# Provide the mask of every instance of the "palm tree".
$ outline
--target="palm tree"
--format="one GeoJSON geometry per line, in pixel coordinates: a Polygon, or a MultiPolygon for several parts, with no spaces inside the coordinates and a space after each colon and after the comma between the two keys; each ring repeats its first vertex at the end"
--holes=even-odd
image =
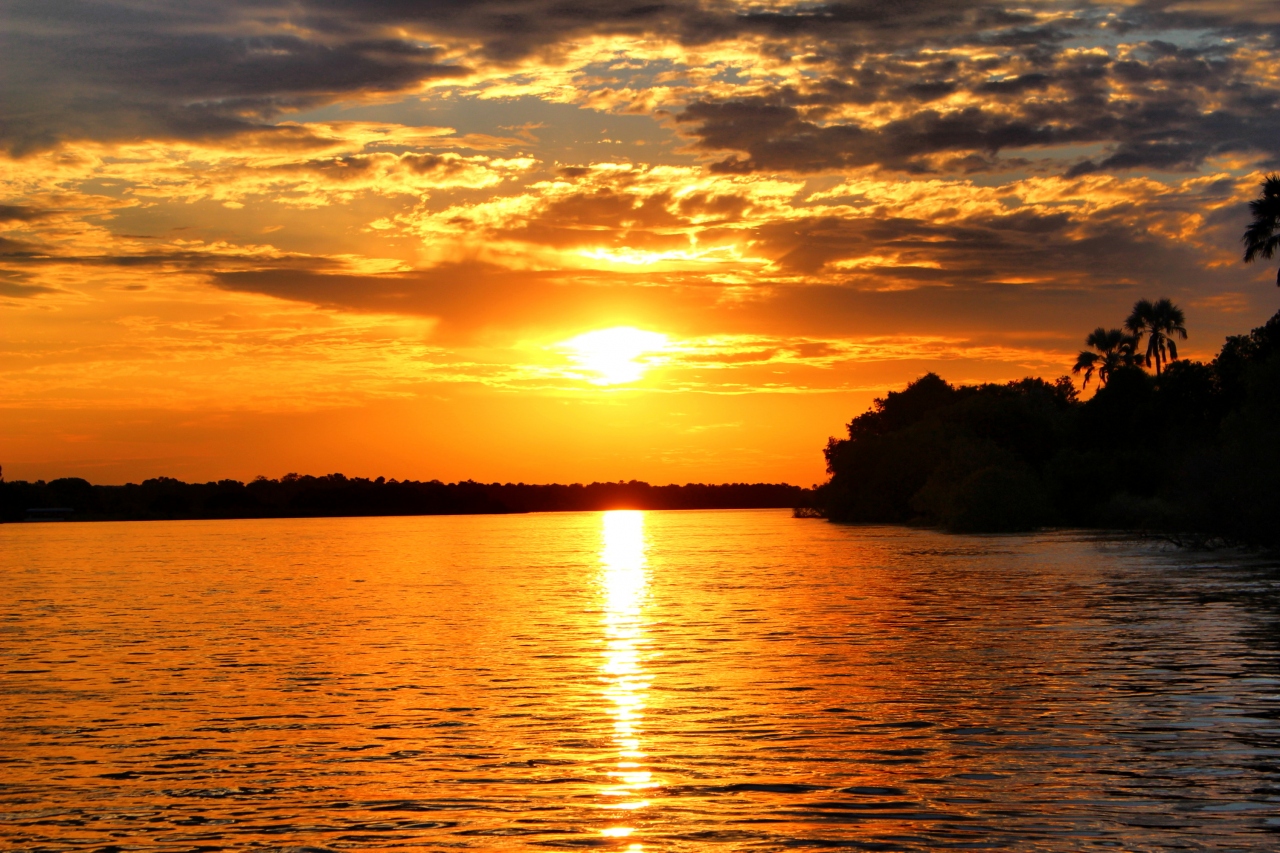
{"type": "Polygon", "coordinates": [[[1092,347],[1094,351],[1084,350],[1079,353],[1076,363],[1072,369],[1073,373],[1084,373],[1084,382],[1082,387],[1086,388],[1096,369],[1101,385],[1106,385],[1114,370],[1134,363],[1137,339],[1121,330],[1098,327],[1086,339],[1086,346],[1092,347]]]}
{"type": "Polygon", "coordinates": [[[1135,337],[1135,350],[1143,335],[1147,335],[1148,340],[1144,361],[1149,366],[1154,362],[1157,375],[1161,373],[1162,364],[1177,359],[1177,348],[1173,336],[1177,335],[1185,340],[1187,336],[1184,312],[1165,297],[1153,303],[1145,298],[1137,301],[1124,326],[1135,337]]]}
{"type": "MultiPolygon", "coordinates": [[[[1245,246],[1244,262],[1252,262],[1259,257],[1270,261],[1280,247],[1280,174],[1267,174],[1260,186],[1262,191],[1260,197],[1250,202],[1252,221],[1241,238],[1245,246]]],[[[1277,274],[1277,286],[1280,286],[1280,270],[1277,274]]]]}

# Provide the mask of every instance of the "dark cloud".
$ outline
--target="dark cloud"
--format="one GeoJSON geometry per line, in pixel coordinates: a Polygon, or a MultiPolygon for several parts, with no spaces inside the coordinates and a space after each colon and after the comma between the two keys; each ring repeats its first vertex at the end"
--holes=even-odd
{"type": "Polygon", "coordinates": [[[0,295],[19,298],[29,298],[43,294],[56,293],[54,289],[42,286],[34,285],[26,285],[18,283],[0,280],[0,295]]]}
{"type": "Polygon", "coordinates": [[[401,90],[433,78],[464,75],[468,69],[441,61],[440,50],[403,39],[368,37],[332,38],[288,32],[288,7],[253,3],[159,3],[144,9],[128,3],[92,3],[79,0],[7,3],[0,15],[0,45],[7,71],[0,88],[0,145],[18,153],[69,138],[120,140],[154,137],[209,139],[262,129],[283,112],[350,97],[401,90]]]}
{"type": "Polygon", "coordinates": [[[661,277],[566,271],[545,272],[512,270],[489,264],[472,262],[442,265],[432,269],[392,275],[324,274],[304,269],[277,269],[216,273],[214,279],[218,286],[228,290],[256,293],[343,310],[427,316],[440,320],[434,338],[446,342],[473,338],[489,329],[550,328],[586,324],[671,324],[688,321],[714,304],[719,289],[675,282],[663,287],[661,277]]]}
{"type": "Polygon", "coordinates": [[[367,0],[306,0],[302,5],[304,19],[319,30],[344,34],[364,32],[370,25],[385,28],[411,27],[437,37],[479,42],[485,55],[500,62],[519,59],[548,46],[591,32],[639,35],[656,32],[675,33],[689,26],[686,21],[700,17],[703,4],[698,2],[653,3],[642,0],[499,0],[367,0]]]}
{"type": "Polygon", "coordinates": [[[250,133],[280,145],[316,145],[303,130],[272,125],[290,111],[416,87],[424,81],[470,73],[448,51],[477,49],[476,60],[502,64],[555,48],[592,34],[619,34],[696,44],[752,36],[765,39],[762,52],[812,70],[806,82],[740,97],[703,98],[677,114],[678,126],[721,172],[820,172],[870,166],[909,172],[1005,170],[1042,157],[1040,168],[1075,175],[1101,170],[1195,170],[1214,155],[1242,154],[1270,167],[1280,163],[1280,88],[1253,67],[1255,56],[1271,54],[1280,35],[1280,17],[1261,2],[1179,2],[1159,0],[1111,5],[1069,0],[1016,9],[980,0],[859,0],[760,7],[718,0],[647,2],[640,0],[259,0],[136,3],[81,0],[14,0],[0,9],[0,44],[7,72],[0,82],[0,148],[21,154],[65,139],[218,138],[250,133]],[[896,119],[885,123],[850,119],[850,107],[895,104],[896,119]],[[1142,47],[1129,53],[1080,50],[1121,35],[1142,47]],[[945,103],[959,96],[963,109],[945,103]]]}
{"type": "Polygon", "coordinates": [[[773,258],[778,271],[868,289],[898,289],[933,285],[972,288],[995,287],[1016,283],[1029,289],[1085,290],[1101,285],[1126,285],[1153,278],[1191,284],[1201,269],[1197,250],[1154,237],[1133,209],[1117,210],[1083,222],[1066,212],[1023,210],[1001,215],[983,214],[948,223],[888,216],[850,218],[824,217],[795,222],[775,222],[761,227],[755,234],[757,245],[773,258]],[[890,256],[895,262],[841,271],[839,260],[890,256]]]}
{"type": "Polygon", "coordinates": [[[19,272],[8,270],[0,270],[0,296],[20,298],[30,298],[46,294],[58,293],[57,289],[37,284],[28,283],[26,276],[19,272]]]}
{"type": "Polygon", "coordinates": [[[588,32],[677,32],[682,19],[700,8],[698,4],[664,4],[498,0],[405,2],[390,0],[213,0],[138,4],[122,0],[13,0],[0,6],[0,50],[7,71],[0,81],[0,147],[19,154],[76,138],[119,140],[146,138],[213,139],[262,129],[285,112],[373,94],[407,90],[434,78],[467,76],[469,68],[443,59],[441,41],[465,48],[476,43],[490,60],[508,61],[588,32]]]}
{"type": "Polygon", "coordinates": [[[985,0],[904,0],[890,4],[877,0],[818,3],[798,2],[761,11],[757,4],[727,2],[723,0],[673,0],[667,3],[638,0],[473,0],[308,0],[300,4],[303,18],[318,30],[343,34],[364,32],[371,25],[387,28],[410,26],[439,37],[477,41],[488,58],[508,62],[589,34],[654,36],[695,46],[746,36],[833,41],[838,45],[847,43],[912,44],[952,40],[956,32],[1017,30],[1035,21],[1024,13],[1008,12],[985,0]]]}
{"type": "Polygon", "coordinates": [[[948,113],[927,109],[873,129],[853,124],[824,125],[805,119],[798,107],[759,98],[715,103],[694,103],[677,118],[682,123],[693,125],[692,132],[705,150],[740,150],[748,156],[731,156],[712,165],[714,173],[745,173],[763,171],[813,173],[874,165],[919,172],[933,170],[925,157],[937,153],[977,151],[993,154],[1004,149],[1054,145],[1082,140],[1079,129],[1056,127],[1019,118],[1012,119],[974,107],[948,113]]]}
{"type": "Polygon", "coordinates": [[[1126,34],[1137,31],[1216,30],[1242,37],[1250,37],[1262,34],[1274,36],[1280,32],[1280,11],[1271,0],[1144,0],[1116,9],[1114,18],[1106,22],[1107,29],[1126,34]]]}
{"type": "MultiPolygon", "coordinates": [[[[25,274],[24,270],[66,266],[125,268],[203,273],[221,270],[279,268],[328,271],[342,268],[342,263],[323,256],[282,256],[274,258],[265,258],[253,252],[220,247],[216,250],[204,251],[163,248],[147,251],[106,251],[96,254],[74,254],[58,251],[50,246],[0,237],[0,261],[8,265],[8,269],[0,269],[0,276],[25,274]]],[[[140,234],[143,239],[154,239],[140,234]]]]}
{"type": "Polygon", "coordinates": [[[1246,70],[1245,47],[1269,47],[1276,22],[1258,21],[1258,3],[1147,2],[1112,6],[1069,0],[1016,10],[980,0],[866,0],[759,7],[720,0],[573,0],[243,0],[138,3],[79,0],[12,0],[0,12],[0,44],[7,71],[0,88],[0,146],[19,153],[67,138],[128,139],[147,137],[214,138],[249,132],[281,134],[281,143],[304,144],[295,130],[269,128],[282,113],[339,100],[410,89],[429,79],[467,75],[468,69],[446,58],[445,48],[478,47],[482,61],[505,63],[594,34],[624,34],[700,45],[743,36],[766,38],[761,51],[814,68],[815,80],[802,91],[781,89],[769,95],[694,103],[681,116],[682,126],[703,150],[731,152],[720,169],[818,171],[871,164],[912,171],[929,168],[931,155],[999,152],[1031,146],[1101,143],[1114,149],[1077,169],[1192,168],[1213,153],[1230,150],[1277,156],[1277,93],[1246,70]],[[1065,49],[1120,30],[1153,34],[1142,55],[1119,59],[1065,49]],[[916,106],[888,125],[874,127],[838,118],[842,106],[887,102],[916,106]],[[972,107],[958,112],[936,108],[940,99],[967,94],[972,107]],[[1175,44],[1164,33],[1198,31],[1200,47],[1175,44]]]}
{"type": "Polygon", "coordinates": [[[887,4],[878,0],[850,0],[821,4],[795,4],[766,11],[744,11],[720,18],[718,28],[707,26],[708,31],[718,31],[721,36],[752,32],[785,38],[805,37],[842,42],[875,43],[880,46],[945,42],[952,41],[957,33],[1016,30],[1032,23],[1035,19],[1024,12],[1004,10],[994,3],[970,0],[907,0],[887,4]]]}
{"type": "Polygon", "coordinates": [[[1128,59],[1066,51],[1039,57],[1033,65],[1017,59],[1008,68],[1028,67],[1024,72],[994,80],[984,60],[953,60],[948,68],[925,69],[930,79],[920,80],[920,69],[903,67],[897,60],[864,60],[858,67],[826,77],[803,91],[787,88],[749,98],[706,100],[692,103],[675,120],[704,152],[734,152],[712,165],[723,173],[778,172],[812,173],[869,166],[913,172],[934,172],[955,168],[955,157],[971,156],[964,171],[1010,169],[996,154],[1015,150],[1029,156],[1057,147],[1103,145],[1109,152],[1100,160],[1049,154],[1048,168],[1076,175],[1091,171],[1142,169],[1185,171],[1197,169],[1209,156],[1242,153],[1275,162],[1280,156],[1280,89],[1264,81],[1236,51],[1220,47],[1198,50],[1153,40],[1128,59]],[[827,118],[840,106],[863,106],[883,102],[917,106],[901,118],[874,125],[827,118]],[[963,93],[969,106],[943,111],[928,104],[932,100],[951,93],[963,93]],[[940,71],[950,75],[946,80],[933,79],[940,71]]]}
{"type": "Polygon", "coordinates": [[[9,260],[16,260],[39,256],[40,248],[33,243],[0,236],[0,259],[9,260]]]}
{"type": "MultiPolygon", "coordinates": [[[[941,275],[910,288],[880,289],[863,284],[834,282],[797,285],[761,276],[756,297],[726,302],[719,286],[657,279],[640,274],[604,279],[592,273],[532,273],[479,264],[457,264],[413,273],[388,276],[332,275],[282,269],[217,274],[216,285],[230,291],[261,294],[336,310],[425,316],[439,319],[431,340],[444,345],[466,343],[520,331],[540,332],[625,325],[658,328],[672,335],[735,334],[828,337],[916,335],[943,335],[970,339],[987,335],[1010,336],[1026,345],[1065,346],[1059,328],[1085,329],[1102,321],[1119,323],[1137,297],[1155,295],[1155,291],[1117,282],[1116,275],[1102,275],[1087,283],[1033,285],[975,281],[950,284],[941,275]]],[[[1155,257],[1154,268],[1171,274],[1158,293],[1178,298],[1232,289],[1217,277],[1198,278],[1185,259],[1148,252],[1128,254],[1129,269],[1155,257]]]]}
{"type": "Polygon", "coordinates": [[[0,222],[32,222],[51,215],[50,211],[27,205],[14,205],[0,204],[0,222]]]}
{"type": "Polygon", "coordinates": [[[668,190],[641,197],[626,194],[606,186],[571,194],[550,202],[536,216],[525,223],[493,229],[494,238],[515,239],[530,243],[560,247],[625,247],[646,250],[688,249],[688,238],[675,229],[689,224],[688,219],[671,212],[672,197],[668,190]]]}
{"type": "Polygon", "coordinates": [[[641,0],[394,0],[304,0],[296,6],[300,18],[322,33],[361,34],[373,25],[384,30],[407,26],[436,36],[477,41],[487,56],[500,60],[516,59],[592,33],[656,36],[694,46],[753,35],[790,43],[804,42],[826,55],[851,57],[871,48],[887,53],[903,48],[972,44],[1032,47],[1062,41],[1077,33],[1103,27],[1229,30],[1233,33],[1259,31],[1259,12],[1269,0],[1231,3],[1154,0],[1134,5],[1065,0],[1015,8],[986,0],[838,0],[825,3],[795,2],[772,5],[716,0],[670,0],[664,3],[641,0]]]}

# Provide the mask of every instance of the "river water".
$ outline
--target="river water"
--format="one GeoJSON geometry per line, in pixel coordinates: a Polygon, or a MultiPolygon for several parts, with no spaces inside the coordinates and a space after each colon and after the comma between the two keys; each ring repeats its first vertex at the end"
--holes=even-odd
{"type": "Polygon", "coordinates": [[[605,850],[976,849],[1049,850],[1259,850],[1280,848],[1280,573],[1272,563],[1230,554],[1200,554],[1077,533],[972,538],[891,527],[844,527],[773,511],[540,514],[517,516],[15,525],[0,526],[0,848],[21,850],[176,851],[286,848],[484,850],[598,847],[605,850]]]}

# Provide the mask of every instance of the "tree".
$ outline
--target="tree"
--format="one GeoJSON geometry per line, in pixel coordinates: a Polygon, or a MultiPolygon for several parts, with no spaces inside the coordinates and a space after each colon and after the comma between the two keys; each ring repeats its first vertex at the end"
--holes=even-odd
{"type": "MultiPolygon", "coordinates": [[[[1245,246],[1244,262],[1249,263],[1260,257],[1267,260],[1272,259],[1280,245],[1280,174],[1267,174],[1260,186],[1262,193],[1258,198],[1250,202],[1252,220],[1241,239],[1245,246]]],[[[1280,286],[1280,269],[1277,273],[1277,286],[1280,286]]]]}
{"type": "Polygon", "coordinates": [[[1144,361],[1149,366],[1154,362],[1157,376],[1161,373],[1162,364],[1178,359],[1175,335],[1185,340],[1187,336],[1184,312],[1165,297],[1153,303],[1145,298],[1137,302],[1125,324],[1126,329],[1135,337],[1135,350],[1143,335],[1147,336],[1147,345],[1144,361]]]}
{"type": "Polygon", "coordinates": [[[1086,337],[1086,346],[1092,347],[1094,351],[1086,350],[1081,351],[1072,370],[1074,374],[1084,373],[1083,387],[1087,387],[1096,369],[1099,377],[1100,384],[1105,386],[1114,370],[1122,366],[1128,366],[1134,363],[1138,339],[1119,329],[1107,329],[1099,327],[1086,337]]]}

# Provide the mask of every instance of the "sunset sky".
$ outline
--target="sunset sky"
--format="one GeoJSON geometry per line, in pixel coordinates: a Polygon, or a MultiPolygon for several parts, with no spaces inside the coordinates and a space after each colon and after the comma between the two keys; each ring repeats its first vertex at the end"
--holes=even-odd
{"type": "Polygon", "coordinates": [[[610,0],[190,0],[8,1],[0,7],[0,457],[7,479],[77,476],[109,484],[162,475],[201,480],[301,473],[497,481],[821,481],[823,444],[876,396],[932,369],[953,383],[1064,375],[1093,327],[1119,324],[1136,298],[1169,296],[1186,310],[1191,336],[1181,354],[1208,359],[1227,336],[1260,324],[1280,306],[1274,265],[1243,265],[1239,239],[1262,172],[1280,165],[1280,4],[1272,0],[976,3],[965,0],[824,3],[610,0]]]}

